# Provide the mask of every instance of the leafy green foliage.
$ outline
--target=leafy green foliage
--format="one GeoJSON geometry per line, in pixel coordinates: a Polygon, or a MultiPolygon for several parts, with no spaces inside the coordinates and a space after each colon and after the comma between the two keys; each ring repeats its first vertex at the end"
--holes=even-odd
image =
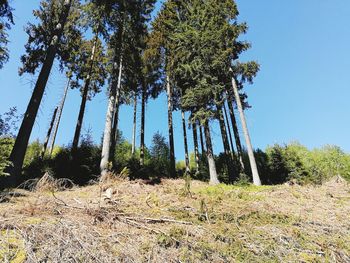
{"type": "Polygon", "coordinates": [[[0,178],[1,176],[5,176],[7,175],[4,171],[6,168],[7,167],[11,165],[11,164],[8,160],[9,157],[14,143],[14,139],[10,137],[0,137],[0,178]]]}
{"type": "MultiPolygon", "coordinates": [[[[336,176],[341,176],[347,179],[350,179],[350,155],[346,154],[338,147],[329,145],[319,149],[309,150],[298,143],[293,143],[286,145],[275,145],[267,149],[265,162],[258,163],[261,168],[266,167],[262,171],[262,178],[265,183],[272,184],[279,184],[288,181],[293,181],[299,184],[320,184],[329,179],[336,176]]],[[[257,155],[261,157],[261,153],[257,155]]]]}

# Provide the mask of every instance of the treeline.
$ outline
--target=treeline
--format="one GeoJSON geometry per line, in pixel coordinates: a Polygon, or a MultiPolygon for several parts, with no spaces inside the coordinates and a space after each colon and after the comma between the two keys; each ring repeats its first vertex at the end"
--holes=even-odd
{"type": "MultiPolygon", "coordinates": [[[[231,183],[250,179],[254,184],[283,182],[291,177],[302,166],[291,166],[287,151],[280,151],[280,164],[275,166],[272,153],[254,152],[247,127],[244,110],[250,107],[244,88],[246,84],[252,83],[259,70],[259,65],[256,61],[241,62],[239,56],[250,48],[250,43],[241,40],[248,28],[247,24],[238,22],[238,9],[234,0],[166,0],[155,18],[151,20],[157,0],[42,0],[38,9],[33,11],[37,24],[29,23],[25,30],[28,36],[19,74],[32,74],[38,76],[33,92],[17,133],[10,136],[9,132],[3,132],[1,142],[6,142],[0,168],[8,176],[6,181],[9,186],[17,186],[27,176],[41,176],[44,169],[49,169],[58,176],[69,175],[79,183],[83,183],[93,175],[104,175],[127,167],[133,177],[162,176],[174,178],[185,173],[214,184],[221,182],[231,183]],[[64,95],[55,108],[44,143],[35,143],[28,146],[31,134],[53,65],[55,61],[67,79],[64,95]],[[103,138],[101,146],[94,145],[89,137],[82,137],[81,132],[87,103],[108,85],[108,104],[103,138]],[[167,93],[168,131],[168,142],[159,134],[155,135],[152,147],[148,150],[145,144],[146,121],[146,103],[163,93],[167,93]],[[80,91],[81,97],[80,108],[76,123],[72,125],[72,142],[69,147],[59,148],[55,142],[69,88],[80,91]],[[134,109],[133,126],[133,139],[131,145],[121,139],[118,128],[119,110],[122,105],[132,105],[134,109]],[[181,111],[185,154],[184,169],[180,169],[181,165],[176,163],[174,149],[173,111],[181,111]],[[218,120],[224,151],[218,156],[213,155],[211,123],[218,120]],[[137,102],[141,102],[140,146],[136,147],[137,127],[137,102]],[[243,148],[238,127],[238,119],[241,123],[246,150],[243,148]],[[188,142],[192,137],[194,148],[191,156],[188,142]],[[187,136],[187,126],[191,127],[193,135],[187,136]],[[276,172],[276,178],[270,176],[276,172]],[[282,172],[278,178],[277,171],[282,172]]],[[[0,2],[1,25],[0,30],[0,67],[8,60],[8,31],[14,22],[11,8],[7,0],[0,2]]]]}

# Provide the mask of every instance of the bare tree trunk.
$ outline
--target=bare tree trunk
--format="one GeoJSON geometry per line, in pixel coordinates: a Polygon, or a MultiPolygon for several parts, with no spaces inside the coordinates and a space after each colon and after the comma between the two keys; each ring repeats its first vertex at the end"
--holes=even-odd
{"type": "Polygon", "coordinates": [[[79,113],[76,127],[72,146],[72,152],[75,153],[79,145],[79,143],[81,132],[84,117],[87,99],[90,86],[91,78],[94,62],[97,45],[98,37],[98,35],[96,34],[93,47],[92,48],[91,56],[90,61],[90,66],[88,74],[85,80],[84,88],[83,89],[82,100],[79,113]]]}
{"type": "Polygon", "coordinates": [[[239,133],[236,119],[232,102],[233,101],[227,100],[227,105],[228,103],[229,110],[232,126],[233,131],[237,149],[237,152],[239,160],[241,167],[241,171],[244,171],[245,167],[244,168],[243,157],[243,150],[241,142],[239,133]]]}
{"type": "Polygon", "coordinates": [[[56,107],[53,114],[47,134],[43,147],[41,154],[41,156],[42,160],[45,156],[46,150],[47,150],[47,146],[49,142],[51,135],[54,124],[56,119],[58,108],[59,107],[56,107]]]}
{"type": "Polygon", "coordinates": [[[233,159],[235,158],[234,155],[235,154],[234,149],[233,139],[232,135],[231,128],[229,121],[227,111],[225,103],[223,106],[224,111],[224,115],[225,123],[227,126],[228,133],[229,137],[230,145],[232,153],[232,157],[233,159]]]}
{"type": "Polygon", "coordinates": [[[142,98],[141,121],[141,126],[140,151],[140,165],[143,166],[144,166],[145,160],[145,138],[145,115],[146,97],[146,89],[147,88],[143,87],[142,94],[142,98]]]}
{"type": "Polygon", "coordinates": [[[218,179],[218,175],[217,174],[213,151],[211,137],[209,125],[208,121],[206,121],[204,125],[205,139],[206,139],[207,151],[206,150],[209,168],[210,180],[210,184],[212,185],[216,185],[220,183],[218,179]]]}
{"type": "Polygon", "coordinates": [[[60,42],[64,27],[68,17],[72,0],[65,0],[64,7],[57,25],[56,26],[51,42],[48,48],[45,60],[43,64],[26,111],[22,122],[13,148],[9,160],[13,164],[6,171],[11,175],[8,180],[10,186],[15,186],[18,182],[19,177],[21,173],[22,167],[28,144],[35,121],[41,102],[45,89],[53,64],[57,50],[57,44],[60,42]]]}
{"type": "Polygon", "coordinates": [[[186,173],[190,173],[190,166],[189,162],[188,145],[187,136],[186,125],[185,114],[183,110],[181,110],[182,120],[183,132],[184,140],[185,158],[186,169],[186,173]]]}
{"type": "Polygon", "coordinates": [[[251,170],[252,170],[253,182],[255,185],[260,186],[261,182],[258,171],[254,155],[253,149],[250,138],[243,109],[240,97],[237,86],[236,81],[233,77],[232,79],[232,85],[234,93],[235,98],[240,116],[240,118],[242,123],[242,127],[246,142],[247,149],[250,162],[251,170]]]}
{"type": "Polygon", "coordinates": [[[234,180],[234,169],[233,164],[232,153],[230,148],[229,141],[227,137],[227,132],[222,111],[222,107],[221,106],[217,106],[219,120],[219,124],[221,132],[222,141],[223,141],[224,150],[226,158],[226,162],[228,170],[229,175],[229,182],[231,182],[231,184],[234,180]]]}
{"type": "Polygon", "coordinates": [[[113,122],[112,135],[112,140],[111,144],[109,158],[110,156],[109,161],[113,160],[115,166],[116,164],[114,158],[115,151],[118,138],[118,129],[119,115],[120,101],[121,87],[121,83],[123,67],[123,59],[121,58],[120,60],[118,76],[118,80],[116,94],[116,98],[114,108],[113,122]]]}
{"type": "Polygon", "coordinates": [[[67,83],[67,84],[65,88],[63,97],[58,110],[58,115],[54,130],[53,138],[50,145],[49,150],[50,148],[50,156],[52,155],[54,148],[59,127],[63,111],[64,106],[66,99],[68,91],[70,85],[71,77],[69,77],[67,83]]]}
{"type": "Polygon", "coordinates": [[[173,178],[177,177],[176,176],[176,168],[175,159],[174,140],[173,121],[172,110],[173,112],[172,99],[172,91],[171,87],[170,80],[169,76],[167,76],[167,87],[168,107],[168,126],[169,136],[170,156],[170,176],[173,178]]]}
{"type": "MultiPolygon", "coordinates": [[[[113,125],[113,116],[115,108],[116,102],[116,94],[117,92],[116,87],[112,81],[110,92],[108,107],[106,117],[105,127],[103,140],[102,151],[100,167],[101,172],[101,176],[107,175],[108,171],[108,166],[110,158],[112,137],[113,125]]],[[[122,58],[120,62],[120,68],[122,64],[122,58]]]]}
{"type": "Polygon", "coordinates": [[[196,171],[198,174],[199,170],[199,150],[198,141],[197,126],[195,122],[193,122],[192,125],[193,136],[194,144],[195,159],[196,165],[196,171]]]}
{"type": "Polygon", "coordinates": [[[203,137],[203,127],[199,122],[199,129],[200,137],[201,149],[203,157],[205,154],[206,156],[206,150],[203,137]]]}
{"type": "Polygon", "coordinates": [[[137,120],[137,94],[135,91],[134,100],[134,105],[133,120],[133,124],[132,141],[132,154],[134,157],[136,150],[136,136],[137,120]]]}

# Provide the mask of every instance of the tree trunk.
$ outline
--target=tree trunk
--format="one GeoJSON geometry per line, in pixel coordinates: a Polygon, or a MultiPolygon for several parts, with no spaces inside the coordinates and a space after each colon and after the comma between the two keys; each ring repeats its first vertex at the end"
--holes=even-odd
{"type": "Polygon", "coordinates": [[[134,101],[134,105],[133,122],[133,126],[132,143],[132,153],[133,157],[135,155],[136,147],[136,136],[137,120],[137,94],[135,91],[134,101]]]}
{"type": "Polygon", "coordinates": [[[50,125],[48,131],[43,147],[41,154],[41,155],[42,160],[45,156],[45,155],[47,148],[51,135],[56,118],[58,109],[58,107],[56,107],[54,111],[50,125]]]}
{"type": "Polygon", "coordinates": [[[108,107],[106,117],[105,127],[103,140],[102,151],[100,167],[101,172],[101,176],[105,176],[108,172],[110,156],[110,151],[113,126],[113,112],[115,108],[116,98],[116,89],[115,84],[114,86],[112,82],[110,93],[108,107]]]}
{"type": "Polygon", "coordinates": [[[246,142],[247,149],[253,178],[253,183],[258,186],[260,186],[261,182],[258,171],[254,155],[253,149],[250,138],[243,109],[240,97],[237,86],[236,81],[233,77],[232,80],[232,85],[236,102],[240,116],[243,131],[246,142]]]}
{"type": "Polygon", "coordinates": [[[167,78],[167,87],[168,107],[168,126],[169,136],[170,156],[170,174],[171,178],[175,178],[176,176],[176,168],[175,159],[174,140],[173,121],[172,110],[173,112],[172,99],[172,91],[170,83],[170,79],[168,75],[167,78]]]}
{"type": "Polygon", "coordinates": [[[217,106],[217,110],[219,115],[219,124],[221,132],[221,135],[223,143],[226,160],[226,165],[227,163],[229,181],[231,184],[234,180],[234,169],[233,164],[232,153],[230,148],[229,141],[227,136],[227,132],[221,106],[217,106]]]}
{"type": "Polygon", "coordinates": [[[220,183],[218,179],[218,175],[217,174],[213,151],[211,137],[209,125],[208,121],[206,121],[204,125],[204,130],[207,148],[207,152],[206,150],[209,168],[210,180],[210,184],[212,185],[216,185],[220,183]]]}
{"type": "Polygon", "coordinates": [[[232,159],[234,159],[235,158],[234,153],[235,155],[234,148],[233,139],[232,135],[231,128],[229,121],[227,111],[225,103],[223,106],[224,111],[224,115],[225,123],[227,126],[228,133],[229,137],[230,145],[232,153],[232,159]]]}
{"type": "Polygon", "coordinates": [[[147,88],[143,87],[142,94],[142,98],[141,121],[141,126],[140,151],[140,165],[143,166],[144,166],[145,160],[145,141],[144,143],[145,137],[145,115],[146,97],[146,89],[147,88]]]}
{"type": "Polygon", "coordinates": [[[199,150],[198,141],[197,126],[195,122],[193,122],[192,127],[193,134],[194,146],[195,157],[196,167],[196,171],[198,174],[199,170],[199,150]]]}
{"type": "Polygon", "coordinates": [[[57,120],[55,126],[54,131],[53,138],[50,145],[50,156],[51,156],[53,152],[56,139],[60,123],[63,111],[64,106],[66,99],[68,91],[70,85],[71,77],[69,77],[67,83],[62,100],[59,107],[57,120]]]}
{"type": "Polygon", "coordinates": [[[190,166],[189,162],[188,145],[187,136],[186,125],[185,114],[183,110],[181,110],[182,120],[183,132],[184,140],[185,158],[186,170],[186,174],[190,173],[190,166]]]}
{"type": "Polygon", "coordinates": [[[112,136],[111,140],[112,140],[111,144],[110,155],[110,161],[113,161],[114,165],[116,164],[114,159],[114,155],[118,138],[118,130],[119,114],[119,110],[120,104],[119,106],[120,96],[119,92],[117,89],[116,102],[114,108],[112,132],[112,136]]]}
{"type": "Polygon", "coordinates": [[[98,37],[98,35],[96,34],[93,47],[92,48],[91,56],[90,61],[90,66],[88,74],[85,80],[84,88],[83,89],[82,100],[79,113],[76,127],[72,146],[72,152],[74,153],[78,149],[81,132],[84,117],[87,99],[90,86],[91,78],[94,62],[97,45],[98,37]]]}
{"type": "Polygon", "coordinates": [[[53,64],[57,50],[57,44],[60,42],[64,27],[68,17],[71,6],[71,0],[65,0],[63,10],[49,46],[47,52],[45,60],[43,64],[33,91],[32,96],[28,105],[13,148],[9,160],[13,165],[6,171],[11,175],[9,179],[9,185],[14,187],[17,183],[22,169],[24,159],[28,144],[35,121],[42,99],[45,89],[53,64]]]}
{"type": "Polygon", "coordinates": [[[239,160],[241,167],[241,171],[243,172],[245,168],[244,166],[243,159],[243,150],[241,142],[239,133],[236,119],[232,102],[228,98],[227,102],[229,109],[230,116],[232,125],[232,128],[234,133],[235,143],[236,141],[237,152],[239,160]]]}
{"type": "Polygon", "coordinates": [[[203,157],[205,154],[206,156],[206,149],[204,144],[203,133],[203,127],[199,122],[199,129],[200,137],[201,149],[203,157]]]}

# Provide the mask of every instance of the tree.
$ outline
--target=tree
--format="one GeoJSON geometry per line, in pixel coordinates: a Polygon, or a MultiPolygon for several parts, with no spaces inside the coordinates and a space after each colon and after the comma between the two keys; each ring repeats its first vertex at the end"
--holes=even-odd
{"type": "Polygon", "coordinates": [[[196,122],[193,122],[192,125],[193,138],[194,144],[194,158],[196,166],[196,173],[200,172],[199,171],[199,152],[198,137],[197,126],[196,122]]]}
{"type": "Polygon", "coordinates": [[[9,170],[11,176],[10,185],[16,185],[18,176],[20,175],[28,143],[42,99],[49,76],[53,65],[54,60],[57,55],[61,56],[65,53],[63,47],[70,47],[68,34],[63,34],[70,31],[67,29],[74,29],[74,23],[70,23],[66,26],[72,4],[72,0],[64,0],[63,2],[53,1],[49,3],[46,1],[42,1],[40,9],[33,13],[42,22],[37,26],[29,24],[27,31],[29,34],[28,44],[26,46],[28,57],[22,57],[22,61],[24,65],[21,72],[28,72],[33,73],[41,65],[41,69],[21,125],[13,148],[9,159],[13,165],[9,170]],[[28,60],[25,58],[32,58],[36,60],[28,60]],[[33,63],[26,64],[29,61],[33,61],[33,63]],[[55,12],[51,11],[55,8],[55,12]],[[39,58],[37,56],[38,52],[39,58]]]}
{"type": "Polygon", "coordinates": [[[155,170],[155,172],[159,174],[166,175],[168,174],[169,166],[169,148],[168,143],[167,143],[165,138],[158,131],[153,137],[150,152],[155,170]]]}
{"type": "MultiPolygon", "coordinates": [[[[121,1],[116,7],[112,20],[112,27],[114,30],[112,38],[110,42],[110,49],[113,57],[114,69],[118,69],[118,74],[111,72],[111,86],[109,104],[107,113],[101,162],[101,172],[106,170],[109,153],[115,150],[115,141],[118,122],[119,109],[122,99],[128,100],[133,96],[135,100],[135,111],[134,116],[136,116],[136,112],[137,98],[138,94],[142,93],[141,97],[145,98],[143,90],[145,86],[142,74],[143,70],[142,53],[146,45],[147,27],[147,23],[150,19],[150,14],[154,8],[155,0],[145,0],[141,1],[121,1]]],[[[134,135],[136,131],[136,117],[134,117],[134,135]]],[[[135,140],[134,138],[132,150],[134,153],[135,147],[135,140]]],[[[142,103],[144,109],[145,105],[145,101],[143,98],[142,103]]],[[[144,125],[144,115],[142,122],[144,125]]]]}
{"type": "Polygon", "coordinates": [[[82,89],[82,98],[72,146],[72,151],[75,152],[79,145],[80,136],[85,110],[87,100],[96,93],[100,91],[100,87],[102,87],[107,77],[106,66],[106,57],[102,43],[99,38],[100,34],[108,40],[107,27],[107,18],[110,13],[109,5],[104,1],[96,1],[92,0],[83,6],[85,22],[84,26],[91,29],[94,36],[92,40],[88,41],[82,41],[79,60],[75,60],[74,66],[74,70],[76,77],[76,81],[73,82],[76,87],[81,87],[79,80],[84,81],[82,89]]]}
{"type": "Polygon", "coordinates": [[[49,147],[50,151],[50,157],[52,154],[54,149],[56,138],[58,131],[65,103],[69,87],[70,87],[71,77],[68,73],[68,79],[64,92],[62,99],[59,106],[58,107],[58,114],[54,127],[53,133],[53,137],[52,139],[49,147]]]}
{"type": "Polygon", "coordinates": [[[41,156],[42,160],[45,156],[45,155],[50,138],[51,137],[52,131],[54,127],[55,122],[58,110],[58,107],[56,107],[52,116],[52,117],[48,131],[45,140],[41,154],[41,156]]]}
{"type": "Polygon", "coordinates": [[[218,104],[217,107],[217,111],[219,123],[224,149],[225,158],[228,171],[229,182],[232,183],[234,180],[234,161],[232,157],[233,157],[233,149],[230,148],[226,127],[222,110],[222,106],[218,104]]]}
{"type": "Polygon", "coordinates": [[[250,163],[252,172],[253,180],[254,184],[259,186],[262,184],[261,183],[256,163],[252,146],[251,141],[249,134],[243,109],[240,96],[239,95],[237,86],[236,81],[233,76],[232,81],[232,86],[235,96],[235,98],[240,116],[240,120],[241,118],[243,132],[246,142],[247,149],[250,163]]]}
{"type": "Polygon", "coordinates": [[[9,43],[7,31],[11,29],[11,24],[13,25],[14,23],[12,11],[13,11],[8,2],[8,0],[1,0],[0,3],[0,69],[3,68],[4,64],[9,60],[9,52],[7,46],[8,42],[9,43]]]}
{"type": "Polygon", "coordinates": [[[190,167],[189,156],[188,147],[187,134],[186,121],[185,117],[185,113],[182,109],[181,111],[182,120],[183,134],[184,140],[185,158],[186,170],[186,174],[190,173],[190,167]]]}

